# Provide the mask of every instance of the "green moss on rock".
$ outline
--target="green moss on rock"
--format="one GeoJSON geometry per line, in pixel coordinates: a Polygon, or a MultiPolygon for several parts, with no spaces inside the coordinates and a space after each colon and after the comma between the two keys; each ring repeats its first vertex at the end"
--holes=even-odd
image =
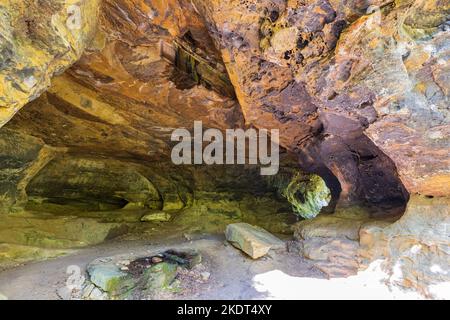
{"type": "Polygon", "coordinates": [[[287,174],[281,174],[272,178],[271,182],[278,190],[281,196],[287,199],[292,206],[294,212],[304,218],[311,219],[317,216],[320,212],[322,208],[328,205],[331,199],[331,193],[323,179],[316,175],[309,175],[296,171],[298,172],[287,174]]]}
{"type": "Polygon", "coordinates": [[[146,279],[145,290],[153,290],[168,289],[174,280],[177,274],[177,265],[170,263],[163,262],[155,265],[145,271],[144,278],[146,279]]]}

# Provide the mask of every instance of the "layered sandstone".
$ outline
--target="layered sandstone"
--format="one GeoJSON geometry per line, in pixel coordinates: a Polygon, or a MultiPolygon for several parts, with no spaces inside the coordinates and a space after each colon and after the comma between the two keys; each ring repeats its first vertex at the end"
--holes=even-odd
{"type": "MultiPolygon", "coordinates": [[[[272,224],[263,208],[284,211],[281,199],[267,206],[268,195],[286,197],[302,217],[313,218],[330,199],[321,177],[332,193],[331,212],[337,205],[337,214],[299,223],[296,234],[303,254],[330,276],[350,275],[376,259],[384,259],[386,271],[393,272],[392,283],[421,290],[425,295],[434,296],[431,287],[448,280],[448,229],[448,201],[450,180],[449,105],[449,22],[450,4],[448,0],[231,0],[174,0],[32,1],[3,1],[0,5],[0,203],[8,213],[26,207],[53,210],[62,204],[76,215],[87,210],[123,210],[125,220],[102,225],[97,239],[79,231],[77,218],[68,233],[81,235],[68,240],[71,245],[98,243],[122,232],[131,218],[139,222],[141,217],[129,217],[124,209],[134,208],[171,211],[197,207],[176,221],[181,224],[199,220],[217,226],[216,219],[231,222],[241,218],[252,224],[257,217],[246,213],[256,202],[268,225],[284,232],[286,225],[272,224]],[[201,120],[206,127],[223,129],[249,127],[279,130],[287,179],[265,180],[247,169],[175,168],[170,164],[171,132],[176,128],[192,129],[193,122],[201,120]],[[412,199],[403,218],[394,223],[411,195],[412,199]]],[[[28,232],[4,233],[16,246],[46,244],[64,248],[64,228],[50,231],[38,222],[28,232]]],[[[14,215],[7,222],[19,229],[27,226],[14,215]]]]}

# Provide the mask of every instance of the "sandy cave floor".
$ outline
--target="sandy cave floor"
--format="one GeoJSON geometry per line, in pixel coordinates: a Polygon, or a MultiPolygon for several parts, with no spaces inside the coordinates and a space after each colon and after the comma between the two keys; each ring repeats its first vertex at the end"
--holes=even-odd
{"type": "Polygon", "coordinates": [[[257,299],[421,299],[418,295],[397,290],[393,291],[383,283],[383,274],[376,265],[357,275],[347,278],[328,279],[309,262],[295,252],[273,253],[258,260],[252,260],[226,242],[223,236],[202,235],[190,240],[176,236],[169,239],[150,241],[112,241],[96,246],[79,250],[69,255],[44,261],[32,263],[4,271],[0,273],[0,293],[10,299],[68,299],[64,294],[69,275],[67,271],[69,266],[78,266],[83,273],[89,263],[98,258],[120,255],[132,258],[160,250],[173,249],[197,249],[202,255],[203,261],[200,267],[211,276],[205,281],[184,283],[182,291],[161,296],[160,299],[230,299],[234,300],[257,299]]]}

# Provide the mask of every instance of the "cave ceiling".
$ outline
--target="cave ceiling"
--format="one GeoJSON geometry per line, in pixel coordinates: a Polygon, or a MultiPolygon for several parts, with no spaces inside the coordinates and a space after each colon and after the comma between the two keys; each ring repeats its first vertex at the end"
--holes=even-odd
{"type": "Polygon", "coordinates": [[[9,0],[0,5],[0,58],[0,123],[5,129],[33,136],[60,152],[143,162],[168,161],[171,146],[170,135],[175,128],[192,128],[194,121],[203,121],[205,126],[222,129],[250,126],[268,129],[280,129],[280,145],[297,158],[300,169],[321,175],[342,203],[360,201],[375,203],[402,201],[411,193],[430,195],[448,195],[450,178],[449,169],[449,35],[448,26],[449,2],[444,0],[363,1],[341,0],[228,0],[124,0],[80,1],[82,25],[74,29],[64,22],[71,18],[69,9],[72,1],[26,1],[18,4],[9,0]]]}

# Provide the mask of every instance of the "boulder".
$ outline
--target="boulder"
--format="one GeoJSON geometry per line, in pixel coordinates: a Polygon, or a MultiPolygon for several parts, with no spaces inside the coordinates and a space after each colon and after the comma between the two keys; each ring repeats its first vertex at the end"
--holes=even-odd
{"type": "MultiPolygon", "coordinates": [[[[69,298],[74,299],[98,300],[111,299],[141,299],[156,298],[169,292],[175,292],[179,289],[180,281],[175,280],[180,271],[185,269],[188,273],[196,266],[201,263],[202,255],[195,250],[188,249],[174,250],[172,249],[149,256],[137,256],[132,255],[124,256],[116,256],[98,259],[90,263],[87,268],[87,278],[82,287],[81,292],[68,292],[69,298]]],[[[64,297],[68,295],[63,292],[59,296],[64,297]]]]}
{"type": "Polygon", "coordinates": [[[135,284],[126,272],[121,271],[119,267],[114,264],[93,264],[88,269],[88,273],[90,277],[90,281],[97,287],[110,294],[111,295],[123,294],[133,288],[135,284]]]}
{"type": "Polygon", "coordinates": [[[177,272],[177,265],[171,263],[163,262],[154,265],[148,269],[144,273],[145,281],[144,290],[157,290],[164,289],[168,288],[175,279],[177,272]]]}
{"type": "Polygon", "coordinates": [[[237,223],[228,225],[225,232],[226,238],[232,245],[246,253],[253,259],[257,259],[264,256],[272,249],[282,249],[285,247],[285,243],[262,228],[245,223],[237,223]]]}

